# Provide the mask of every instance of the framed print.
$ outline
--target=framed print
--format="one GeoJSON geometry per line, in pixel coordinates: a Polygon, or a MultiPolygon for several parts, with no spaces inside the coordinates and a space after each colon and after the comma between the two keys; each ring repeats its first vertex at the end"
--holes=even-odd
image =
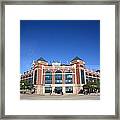
{"type": "Polygon", "coordinates": [[[1,1],[1,67],[1,118],[4,119],[73,119],[119,119],[119,12],[120,6],[118,1],[109,0],[111,1],[104,0],[100,1],[83,1],[80,0],[76,1],[8,1],[1,1]]]}

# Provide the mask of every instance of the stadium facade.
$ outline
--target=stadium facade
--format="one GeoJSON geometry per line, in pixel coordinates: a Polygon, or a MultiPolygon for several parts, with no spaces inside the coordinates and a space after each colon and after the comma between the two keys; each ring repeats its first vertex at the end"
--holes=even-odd
{"type": "Polygon", "coordinates": [[[80,57],[75,57],[75,58],[71,60],[70,64],[62,64],[59,62],[54,62],[50,64],[44,59],[42,57],[37,60],[33,62],[32,69],[28,71],[24,72],[25,73],[21,75],[21,81],[25,80],[34,85],[35,93],[36,94],[45,95],[50,94],[54,95],[59,93],[59,92],[65,95],[72,94],[79,94],[80,90],[84,89],[83,88],[83,85],[87,84],[90,81],[94,82],[99,81],[100,81],[100,70],[94,71],[87,69],[85,65],[85,61],[79,58],[80,57]]]}

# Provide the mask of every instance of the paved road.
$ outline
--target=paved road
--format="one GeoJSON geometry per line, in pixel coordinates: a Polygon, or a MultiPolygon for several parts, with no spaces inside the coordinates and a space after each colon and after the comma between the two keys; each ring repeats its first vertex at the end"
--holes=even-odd
{"type": "Polygon", "coordinates": [[[23,94],[21,94],[20,97],[21,100],[100,100],[100,95],[93,95],[95,94],[87,95],[62,95],[52,96],[53,95],[49,96],[51,95],[42,96],[33,94],[35,95],[23,94]]]}

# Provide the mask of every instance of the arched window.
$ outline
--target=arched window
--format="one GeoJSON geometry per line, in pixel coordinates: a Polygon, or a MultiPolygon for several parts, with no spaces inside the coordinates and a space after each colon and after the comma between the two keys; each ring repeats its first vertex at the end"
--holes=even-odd
{"type": "Polygon", "coordinates": [[[45,84],[52,84],[52,72],[50,71],[46,71],[45,74],[45,84]]]}
{"type": "Polygon", "coordinates": [[[36,86],[37,76],[37,70],[35,70],[34,79],[34,83],[36,86]]]}
{"type": "Polygon", "coordinates": [[[85,84],[85,79],[84,70],[81,70],[81,80],[82,84],[85,84]]]}
{"type": "Polygon", "coordinates": [[[62,72],[59,70],[58,69],[55,73],[55,84],[62,84],[62,72]]]}
{"type": "Polygon", "coordinates": [[[73,79],[72,72],[65,72],[65,84],[72,84],[73,83],[73,79]]]}

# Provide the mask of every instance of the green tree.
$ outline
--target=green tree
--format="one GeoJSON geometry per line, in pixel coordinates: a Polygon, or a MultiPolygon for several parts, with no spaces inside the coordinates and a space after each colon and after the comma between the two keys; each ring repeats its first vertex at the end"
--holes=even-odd
{"type": "Polygon", "coordinates": [[[31,80],[21,80],[20,83],[20,89],[22,90],[25,89],[23,90],[29,89],[30,90],[34,88],[34,86],[31,80]]]}
{"type": "Polygon", "coordinates": [[[86,82],[88,83],[84,85],[83,88],[84,89],[88,89],[90,91],[96,91],[96,90],[100,91],[100,80],[98,79],[93,82],[93,81],[86,82]]]}

